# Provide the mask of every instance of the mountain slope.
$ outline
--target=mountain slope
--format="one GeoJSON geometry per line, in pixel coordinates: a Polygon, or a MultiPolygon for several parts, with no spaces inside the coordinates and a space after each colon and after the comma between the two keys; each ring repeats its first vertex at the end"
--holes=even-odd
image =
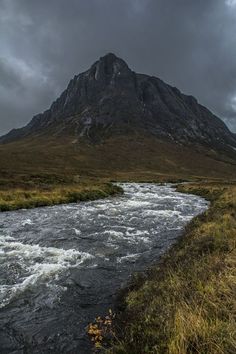
{"type": "Polygon", "coordinates": [[[32,169],[42,167],[49,170],[61,168],[60,159],[61,155],[67,160],[65,164],[74,173],[81,171],[130,170],[155,171],[159,173],[177,173],[185,175],[222,176],[229,178],[236,173],[236,139],[235,134],[231,133],[223,122],[206,108],[200,105],[194,97],[182,94],[177,88],[172,87],[157,78],[133,72],[124,61],[113,54],[107,54],[92,65],[89,70],[74,77],[66,89],[47,111],[35,116],[28,125],[20,129],[13,130],[6,135],[0,138],[0,158],[1,166],[7,170],[8,159],[13,159],[15,168],[32,169]],[[35,158],[31,159],[33,150],[35,158]]]}

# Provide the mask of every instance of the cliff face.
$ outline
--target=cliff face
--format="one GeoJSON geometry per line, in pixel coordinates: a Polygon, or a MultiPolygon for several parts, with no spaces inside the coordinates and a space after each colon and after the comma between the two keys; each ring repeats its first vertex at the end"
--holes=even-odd
{"type": "Polygon", "coordinates": [[[131,133],[136,131],[166,140],[186,145],[191,144],[209,146],[207,147],[229,149],[233,152],[236,145],[236,136],[231,133],[223,122],[206,108],[200,105],[194,97],[182,94],[178,89],[167,84],[158,78],[133,72],[124,61],[113,54],[107,54],[92,65],[89,70],[74,77],[66,89],[47,111],[34,117],[26,127],[14,130],[0,138],[0,142],[5,143],[14,141],[28,136],[49,133],[58,136],[73,135],[77,141],[85,138],[95,142],[115,134],[122,134],[131,133]]]}

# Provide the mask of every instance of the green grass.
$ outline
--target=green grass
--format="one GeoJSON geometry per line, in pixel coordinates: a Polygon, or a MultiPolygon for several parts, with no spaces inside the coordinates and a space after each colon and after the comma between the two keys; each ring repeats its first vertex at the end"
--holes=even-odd
{"type": "Polygon", "coordinates": [[[30,208],[60,204],[67,203],[72,203],[80,201],[84,201],[98,199],[122,193],[122,189],[119,187],[110,183],[98,183],[96,184],[77,184],[65,185],[59,186],[59,185],[47,187],[47,189],[37,188],[32,189],[28,187],[27,189],[17,188],[12,188],[4,190],[0,190],[0,211],[9,211],[24,208],[30,208]]]}
{"type": "Polygon", "coordinates": [[[201,195],[210,200],[211,204],[209,210],[202,215],[197,217],[188,225],[182,238],[162,259],[159,263],[143,274],[135,277],[129,287],[120,293],[119,312],[115,325],[116,329],[116,341],[108,353],[145,354],[188,354],[192,353],[205,354],[236,353],[236,186],[231,184],[203,183],[178,186],[179,191],[201,195]]]}

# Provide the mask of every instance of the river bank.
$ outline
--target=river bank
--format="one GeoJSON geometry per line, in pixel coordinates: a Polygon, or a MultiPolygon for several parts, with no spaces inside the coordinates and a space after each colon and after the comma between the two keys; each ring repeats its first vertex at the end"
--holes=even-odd
{"type": "Polygon", "coordinates": [[[134,354],[147,353],[166,353],[173,354],[204,353],[213,354],[234,353],[236,349],[236,277],[235,269],[236,253],[235,243],[236,237],[236,184],[196,183],[179,185],[177,190],[181,192],[201,195],[211,202],[210,208],[202,215],[197,217],[187,226],[184,234],[181,238],[162,259],[158,264],[139,276],[135,277],[128,287],[121,292],[119,299],[118,314],[115,324],[116,331],[115,335],[118,339],[109,353],[130,353],[134,354]]]}
{"type": "Polygon", "coordinates": [[[64,185],[50,185],[45,188],[40,187],[34,188],[8,188],[0,191],[0,212],[21,209],[26,209],[45,206],[74,203],[80,201],[84,201],[100,199],[115,195],[122,194],[122,188],[111,183],[83,183],[64,185]]]}

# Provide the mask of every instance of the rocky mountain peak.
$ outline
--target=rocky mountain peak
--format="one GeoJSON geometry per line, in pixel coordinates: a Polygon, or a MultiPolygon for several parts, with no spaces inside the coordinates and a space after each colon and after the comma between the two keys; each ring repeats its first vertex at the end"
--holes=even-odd
{"type": "Polygon", "coordinates": [[[90,69],[84,73],[79,75],[76,79],[86,81],[87,91],[89,96],[90,92],[96,93],[95,92],[94,88],[99,90],[101,94],[105,91],[114,89],[114,88],[118,89],[122,86],[124,89],[124,84],[128,82],[132,81],[133,76],[133,72],[129,68],[125,61],[113,54],[114,53],[109,53],[102,57],[92,65],[90,69]]]}
{"type": "Polygon", "coordinates": [[[125,73],[126,74],[131,71],[125,61],[119,58],[114,54],[113,53],[109,53],[104,56],[100,58],[97,62],[95,62],[89,70],[88,72],[91,77],[94,77],[95,80],[102,80],[106,78],[114,78],[121,75],[125,73]]]}

